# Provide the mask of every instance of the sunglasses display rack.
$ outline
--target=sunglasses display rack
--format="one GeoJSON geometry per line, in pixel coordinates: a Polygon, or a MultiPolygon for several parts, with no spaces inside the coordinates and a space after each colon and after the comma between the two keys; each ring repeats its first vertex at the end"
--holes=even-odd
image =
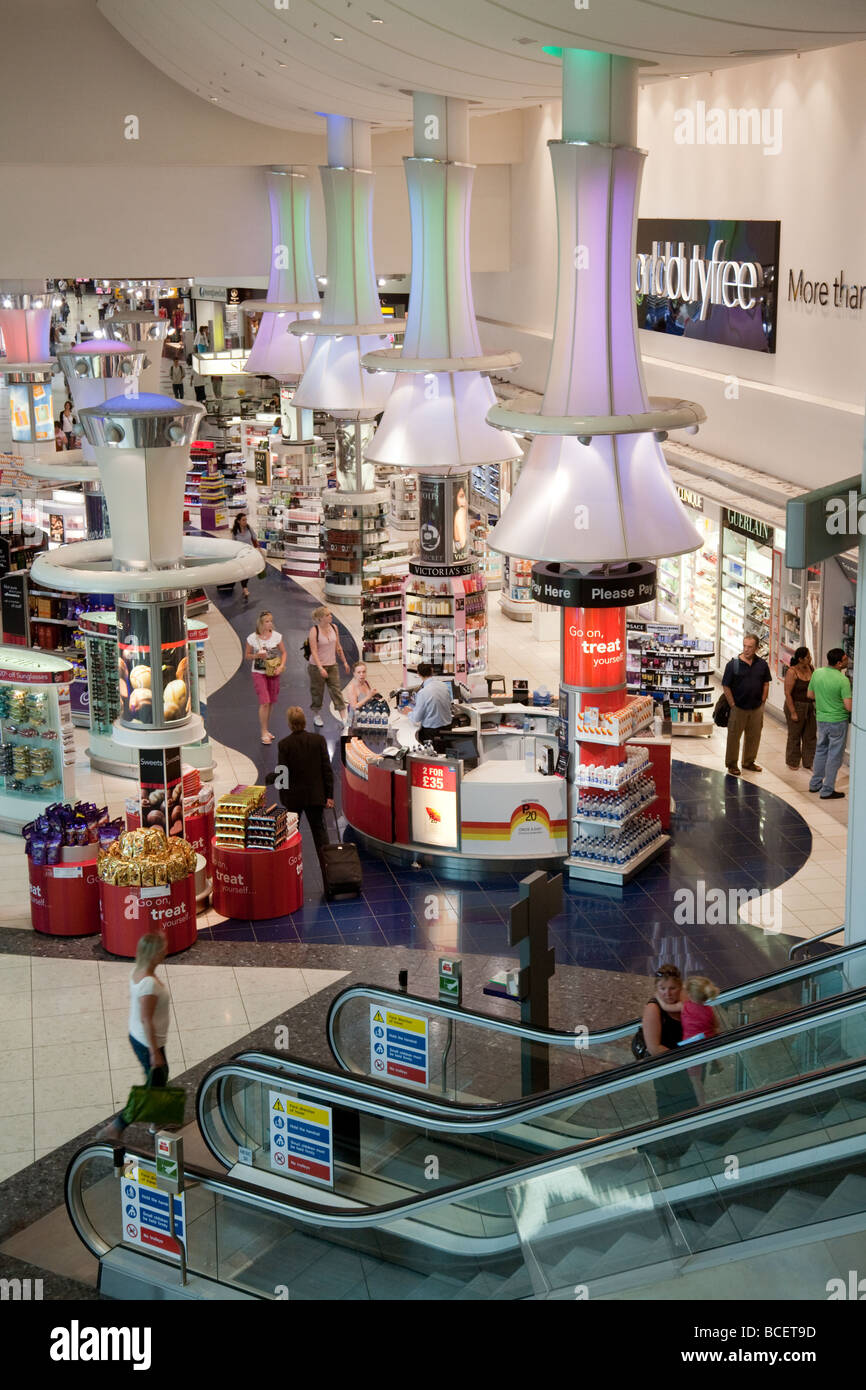
{"type": "Polygon", "coordinates": [[[709,715],[715,700],[712,681],[715,659],[714,643],[708,639],[680,637],[660,637],[644,634],[640,642],[640,662],[638,690],[644,695],[670,707],[673,734],[689,733],[708,736],[712,733],[713,725],[709,715]]]}

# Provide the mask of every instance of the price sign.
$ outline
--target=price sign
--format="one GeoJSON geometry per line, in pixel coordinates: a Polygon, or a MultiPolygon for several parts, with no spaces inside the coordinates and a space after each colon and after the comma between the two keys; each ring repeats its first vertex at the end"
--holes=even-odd
{"type": "Polygon", "coordinates": [[[409,782],[410,842],[442,849],[460,849],[459,786],[459,762],[454,759],[432,759],[411,756],[407,759],[409,782]]]}

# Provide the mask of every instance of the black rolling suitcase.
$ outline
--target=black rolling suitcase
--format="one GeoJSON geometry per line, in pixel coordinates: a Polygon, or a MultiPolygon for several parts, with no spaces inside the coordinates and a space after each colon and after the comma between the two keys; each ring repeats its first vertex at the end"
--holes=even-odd
{"type": "Polygon", "coordinates": [[[333,813],[337,839],[336,843],[328,843],[320,850],[320,861],[326,899],[344,895],[359,896],[362,890],[362,868],[356,845],[341,843],[339,836],[339,826],[335,810],[333,813]]]}

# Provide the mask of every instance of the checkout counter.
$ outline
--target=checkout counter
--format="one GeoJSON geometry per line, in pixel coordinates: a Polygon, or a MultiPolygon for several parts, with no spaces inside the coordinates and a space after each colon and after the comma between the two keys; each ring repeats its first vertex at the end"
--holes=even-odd
{"type": "Polygon", "coordinates": [[[416,727],[405,712],[393,712],[386,732],[343,735],[341,751],[343,808],[349,823],[372,848],[403,858],[435,858],[437,871],[465,878],[475,866],[521,872],[549,859],[553,868],[567,853],[567,782],[553,771],[557,766],[559,710],[556,705],[544,707],[489,700],[454,703],[455,726],[436,737],[437,750],[416,744],[416,727]]]}

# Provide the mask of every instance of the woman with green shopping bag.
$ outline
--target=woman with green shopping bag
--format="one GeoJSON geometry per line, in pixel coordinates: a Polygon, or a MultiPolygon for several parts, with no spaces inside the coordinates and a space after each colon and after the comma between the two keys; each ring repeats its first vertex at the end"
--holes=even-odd
{"type": "MultiPolygon", "coordinates": [[[[147,1088],[166,1088],[168,1075],[165,1047],[168,1027],[170,999],[167,987],[154,971],[165,958],[167,946],[166,937],[161,932],[144,934],[138,941],[134,967],[131,973],[129,988],[130,1007],[128,1028],[130,1045],[144,1070],[147,1088]]],[[[140,1114],[133,1092],[140,1094],[144,1088],[134,1088],[126,1105],[101,1134],[104,1138],[120,1138],[128,1124],[139,1118],[150,1118],[140,1114]]],[[[151,1132],[157,1127],[151,1124],[151,1132]]]]}

